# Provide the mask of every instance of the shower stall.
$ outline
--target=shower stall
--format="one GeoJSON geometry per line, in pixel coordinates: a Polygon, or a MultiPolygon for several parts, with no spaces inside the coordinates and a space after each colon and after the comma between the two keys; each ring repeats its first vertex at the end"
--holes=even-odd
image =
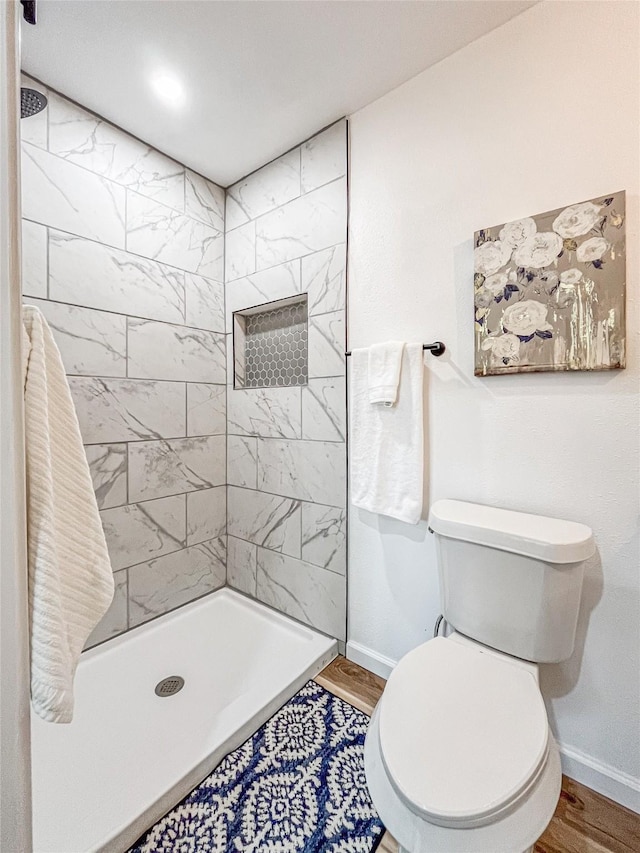
{"type": "Polygon", "coordinates": [[[23,299],[45,315],[60,349],[78,417],[114,571],[116,592],[112,606],[88,642],[92,647],[226,585],[344,642],[346,615],[346,396],[345,385],[346,121],[337,123],[225,190],[37,82],[25,77],[24,87],[44,93],[47,109],[22,120],[23,299]]]}
{"type": "MultiPolygon", "coordinates": [[[[75,720],[66,727],[32,720],[34,851],[123,850],[337,654],[346,639],[346,432],[345,333],[347,194],[347,125],[342,119],[230,187],[221,187],[75,103],[43,82],[24,77],[22,136],[22,291],[24,303],[38,307],[49,323],[61,353],[78,416],[114,572],[115,594],[111,607],[90,638],[77,671],[75,720]]],[[[3,276],[3,300],[13,300],[15,335],[20,287],[15,273],[3,276]]],[[[24,707],[27,675],[17,672],[24,707]]],[[[13,402],[19,406],[14,375],[13,402]]]]}

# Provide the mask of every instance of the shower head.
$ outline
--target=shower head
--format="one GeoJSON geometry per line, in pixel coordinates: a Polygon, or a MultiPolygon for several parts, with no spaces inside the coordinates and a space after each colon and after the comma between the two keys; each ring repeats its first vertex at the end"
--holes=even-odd
{"type": "Polygon", "coordinates": [[[29,117],[42,111],[47,105],[47,98],[41,93],[33,89],[21,87],[21,118],[29,117]]]}

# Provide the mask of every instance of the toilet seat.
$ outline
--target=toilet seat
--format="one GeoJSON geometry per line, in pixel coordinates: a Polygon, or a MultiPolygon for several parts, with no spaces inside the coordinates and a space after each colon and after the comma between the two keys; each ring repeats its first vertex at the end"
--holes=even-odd
{"type": "Polygon", "coordinates": [[[415,649],[403,658],[391,675],[379,705],[379,730],[381,755],[389,778],[395,790],[408,807],[428,822],[444,827],[470,828],[490,824],[525,796],[544,768],[549,748],[549,733],[546,711],[536,680],[529,670],[480,646],[472,647],[443,638],[436,638],[415,649]]]}

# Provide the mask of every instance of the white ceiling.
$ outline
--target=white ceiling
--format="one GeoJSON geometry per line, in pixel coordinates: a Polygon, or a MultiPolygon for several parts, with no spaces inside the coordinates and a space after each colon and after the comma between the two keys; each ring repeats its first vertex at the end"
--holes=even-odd
{"type": "Polygon", "coordinates": [[[231,2],[180,0],[38,0],[38,26],[22,25],[23,70],[195,170],[227,186],[339,118],[363,106],[533,5],[533,0],[364,0],[298,0],[294,2],[247,0],[231,2]],[[168,75],[182,92],[171,106],[153,92],[152,79],[168,75]]]}

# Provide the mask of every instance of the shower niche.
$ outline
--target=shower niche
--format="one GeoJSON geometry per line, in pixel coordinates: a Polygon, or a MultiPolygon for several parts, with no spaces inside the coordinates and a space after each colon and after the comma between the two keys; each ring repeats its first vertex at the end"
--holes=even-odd
{"type": "Polygon", "coordinates": [[[308,297],[305,293],[233,312],[234,389],[304,386],[308,384],[308,297]]]}

